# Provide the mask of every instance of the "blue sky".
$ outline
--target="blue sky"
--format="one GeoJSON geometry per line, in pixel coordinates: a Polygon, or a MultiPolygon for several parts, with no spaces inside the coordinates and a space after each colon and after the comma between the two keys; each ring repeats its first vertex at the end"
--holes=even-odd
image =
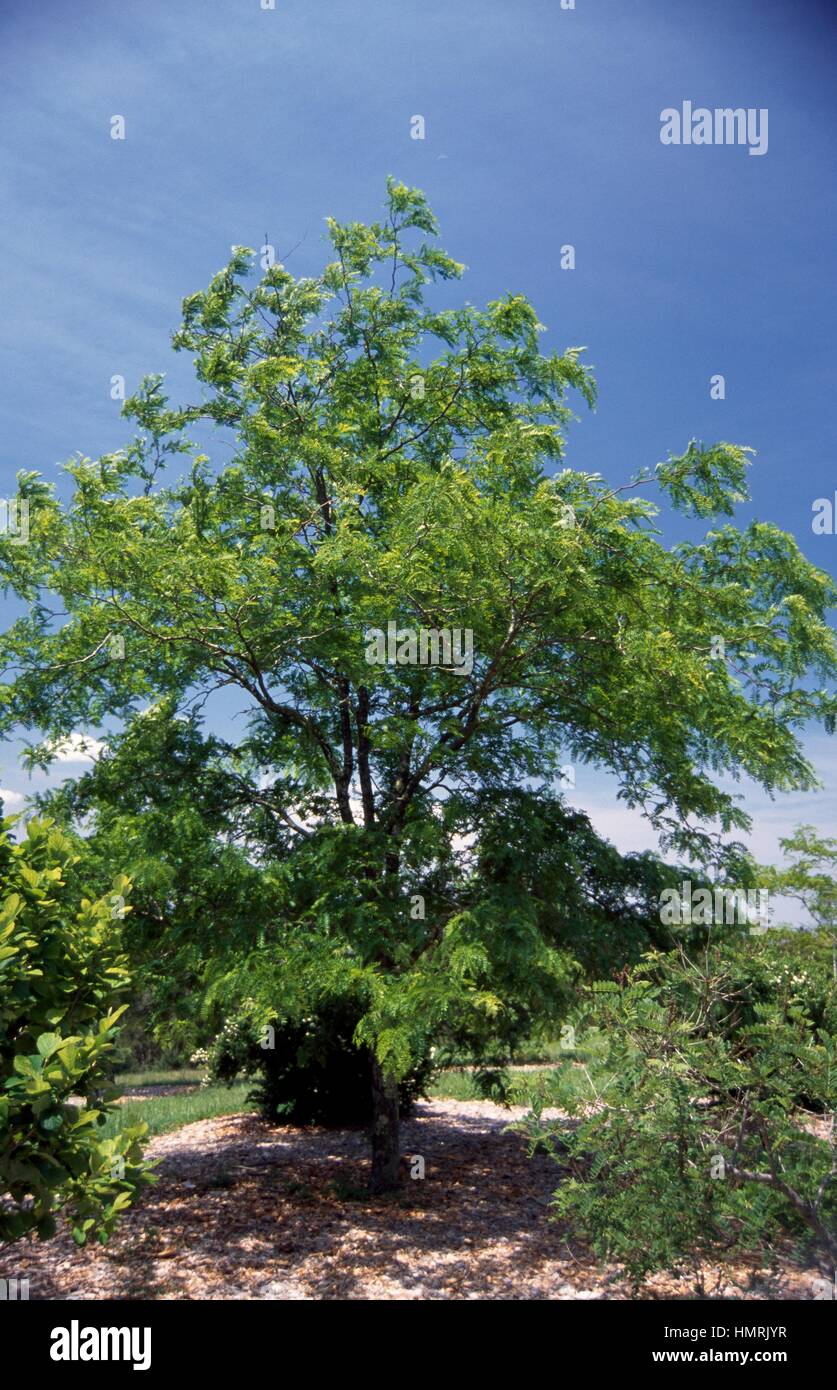
{"type": "MultiPolygon", "coordinates": [[[[188,381],[188,362],[168,349],[182,296],[204,285],[235,242],[261,246],[265,232],[291,270],[304,275],[322,264],[324,215],[365,220],[377,214],[387,173],[424,188],[442,224],[443,245],[470,268],[460,293],[477,303],[509,290],[530,295],[549,330],[544,345],[586,344],[600,383],[600,405],[570,436],[567,462],[617,480],[684,447],[691,436],[753,445],[753,503],[740,513],[777,521],[798,535],[809,558],[835,573],[837,537],[811,534],[812,502],[835,491],[833,401],[837,392],[834,265],[837,6],[812,0],[578,0],[570,11],[557,0],[277,0],[273,11],[254,0],[75,0],[75,4],[3,0],[0,22],[3,80],[0,85],[3,440],[0,489],[10,495],[16,468],[36,468],[50,476],[74,452],[95,456],[124,444],[129,434],[109,393],[111,375],[122,373],[130,391],[145,372],[167,370],[172,386],[188,381]],[[660,143],[660,111],[688,100],[696,105],[769,109],[769,152],[753,158],[743,146],[667,147],[660,143]],[[709,379],[725,375],[726,400],[710,400],[709,379]],[[563,244],[576,247],[576,270],[559,269],[563,244]],[[126,140],[110,139],[111,116],[125,116],[126,140]],[[410,138],[412,115],[426,119],[426,139],[410,138]]],[[[808,746],[826,789],[771,805],[747,788],[758,853],[773,854],[777,836],[802,818],[827,826],[837,803],[833,743],[817,735],[808,746]]],[[[608,780],[579,768],[576,798],[624,848],[649,843],[648,834],[616,803],[608,780]]],[[[8,748],[0,779],[14,793],[29,789],[8,748]]],[[[666,539],[690,533],[686,522],[666,520],[666,539]]]]}

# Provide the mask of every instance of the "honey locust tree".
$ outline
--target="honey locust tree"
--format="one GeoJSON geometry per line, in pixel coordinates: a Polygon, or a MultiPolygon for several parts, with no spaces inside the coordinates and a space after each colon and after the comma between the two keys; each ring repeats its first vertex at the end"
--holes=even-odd
{"type": "Polygon", "coordinates": [[[422,193],[390,180],[384,221],[328,225],[332,256],[319,276],[296,278],[279,263],[253,279],[253,253],[241,247],[205,289],[186,298],[174,348],[193,354],[200,390],[193,403],[173,404],[159,375],[147,378],[123,410],[139,431],[123,451],[66,465],[72,494],[65,503],[39,475],[18,475],[31,514],[28,545],[2,544],[4,581],[28,606],[4,636],[3,723],[36,731],[35,760],[72,732],[130,724],[147,704],[165,699],[184,711],[223,698],[223,715],[248,710],[240,751],[265,770],[258,793],[287,832],[288,851],[307,888],[297,920],[279,921],[250,974],[272,961],[274,987],[293,991],[345,979],[366,1001],[354,1040],[371,1054],[373,1188],[392,1188],[399,1164],[398,1082],[436,1029],[469,1017],[500,1025],[512,995],[544,1010],[567,985],[566,962],[544,936],[528,899],[486,890],[464,909],[445,883],[467,869],[474,802],[510,787],[549,791],[565,757],[611,768],[628,803],[643,808],[673,848],[728,870],[724,837],[748,823],[736,800],[716,782],[721,771],[745,772],[770,790],[813,785],[795,730],[812,719],[831,721],[835,646],[823,614],[835,597],[831,583],[776,526],[755,522],[742,531],[726,520],[746,493],[747,449],[695,443],[621,487],[563,465],[572,392],[592,404],[595,387],[580,350],[541,351],[542,324],[522,294],[451,308],[442,282],[456,281],[464,269],[436,245],[436,224],[422,193]],[[471,629],[474,669],[367,660],[367,629],[471,629]],[[678,508],[713,524],[701,541],[667,548],[655,527],[655,504],[639,489],[656,484],[678,508]]]}

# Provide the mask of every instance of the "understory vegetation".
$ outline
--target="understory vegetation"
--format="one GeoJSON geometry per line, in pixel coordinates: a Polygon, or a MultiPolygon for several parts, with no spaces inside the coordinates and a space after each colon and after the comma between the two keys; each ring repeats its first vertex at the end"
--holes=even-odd
{"type": "Polygon", "coordinates": [[[628,973],[624,983],[598,982],[589,987],[587,1016],[607,1041],[604,1073],[573,1092],[542,1079],[526,1129],[532,1142],[553,1152],[562,1174],[553,1205],[556,1217],[590,1241],[601,1257],[621,1261],[637,1281],[651,1272],[743,1250],[767,1253],[782,1239],[793,1244],[800,1255],[831,1269],[837,1252],[837,994],[830,933],[770,932],[766,937],[648,956],[628,973]],[[543,1120],[543,1108],[559,1098],[562,1106],[579,1119],[571,1131],[543,1120]]]}

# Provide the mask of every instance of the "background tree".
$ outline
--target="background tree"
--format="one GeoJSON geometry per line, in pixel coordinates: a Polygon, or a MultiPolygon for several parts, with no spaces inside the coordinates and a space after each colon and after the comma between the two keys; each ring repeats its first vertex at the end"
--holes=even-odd
{"type": "MultiPolygon", "coordinates": [[[[793,731],[814,719],[834,720],[834,700],[809,679],[834,674],[836,649],[824,615],[835,594],[830,579],[805,561],[793,539],[771,524],[720,525],[699,542],[664,548],[654,529],[655,506],[626,490],[655,481],[677,506],[698,517],[728,516],[745,493],[746,450],[696,444],[620,488],[562,466],[570,390],[592,403],[595,389],[578,349],[543,354],[537,314],[521,294],[476,306],[443,307],[433,282],[454,280],[463,269],[432,242],[436,224],[421,193],[390,180],[384,221],[329,225],[333,256],[319,277],[296,279],[279,264],[248,285],[252,254],[242,247],[205,290],[187,297],[174,347],[194,353],[201,399],[174,407],[155,376],[124,406],[140,433],[123,452],[67,465],[73,491],[68,505],[31,473],[18,478],[30,506],[30,544],[0,548],[4,577],[29,608],[5,635],[4,726],[35,728],[52,740],[109,720],[134,721],[143,703],[166,698],[186,712],[224,693],[223,712],[250,710],[240,752],[271,773],[259,794],[291,834],[292,875],[310,894],[298,923],[277,922],[261,956],[274,977],[316,991],[338,976],[368,1000],[354,1040],[369,1049],[374,1105],[372,1182],[379,1191],[395,1185],[398,1165],[398,1083],[439,1026],[502,1019],[510,986],[539,1011],[559,1005],[567,986],[566,962],[544,936],[532,905],[493,893],[463,910],[442,889],[468,862],[466,827],[474,802],[512,787],[550,791],[566,756],[611,768],[627,803],[644,808],[671,848],[733,874],[741,852],[722,837],[749,822],[716,775],[741,770],[771,790],[815,784],[793,731]],[[405,662],[369,664],[367,631],[392,622],[401,628],[472,629],[475,658],[470,674],[405,662]],[[185,480],[171,476],[180,457],[190,458],[185,480]],[[207,450],[233,452],[213,468],[207,450]],[[424,896],[423,916],[412,916],[413,898],[424,896]]],[[[49,761],[43,742],[30,756],[49,761]]]]}
{"type": "Polygon", "coordinates": [[[784,867],[766,866],[758,874],[772,892],[793,898],[804,906],[816,927],[829,934],[832,948],[832,964],[833,978],[837,982],[837,839],[821,836],[812,825],[799,825],[791,836],[780,839],[780,845],[786,858],[792,861],[784,867]]]}

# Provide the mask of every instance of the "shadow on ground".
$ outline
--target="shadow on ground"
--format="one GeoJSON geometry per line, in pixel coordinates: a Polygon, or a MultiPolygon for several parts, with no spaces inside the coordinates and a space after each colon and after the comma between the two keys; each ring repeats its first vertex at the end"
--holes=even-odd
{"type": "MultiPolygon", "coordinates": [[[[31,1299],[553,1299],[630,1297],[617,1271],[601,1269],[588,1253],[568,1246],[562,1229],[549,1219],[548,1204],[560,1173],[546,1154],[528,1158],[522,1136],[504,1131],[510,1117],[496,1107],[439,1101],[427,1103],[404,1126],[404,1150],[424,1158],[425,1178],[407,1179],[399,1195],[373,1200],[367,1196],[368,1146],[363,1131],[269,1127],[252,1114],[202,1121],[154,1140],[148,1152],[160,1158],[158,1181],[126,1216],[108,1246],[79,1250],[64,1233],[48,1243],[20,1242],[0,1256],[0,1276],[29,1278],[31,1299]]],[[[693,1286],[683,1285],[655,1296],[694,1297],[693,1286]]],[[[749,1296],[776,1297],[765,1290],[749,1296]]]]}

